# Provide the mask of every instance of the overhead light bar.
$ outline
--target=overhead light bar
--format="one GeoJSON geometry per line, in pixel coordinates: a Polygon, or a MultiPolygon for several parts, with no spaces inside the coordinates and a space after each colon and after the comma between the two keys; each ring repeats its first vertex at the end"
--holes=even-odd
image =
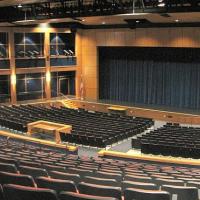
{"type": "Polygon", "coordinates": [[[146,15],[150,13],[126,13],[124,14],[118,14],[113,16],[141,16],[139,15],[143,16],[141,15],[146,15]]]}
{"type": "Polygon", "coordinates": [[[156,6],[160,7],[164,7],[166,5],[164,1],[165,0],[158,0],[158,5],[156,6]]]}
{"type": "Polygon", "coordinates": [[[23,20],[15,21],[15,23],[23,23],[34,22],[36,20],[31,19],[33,20],[23,20]]]}

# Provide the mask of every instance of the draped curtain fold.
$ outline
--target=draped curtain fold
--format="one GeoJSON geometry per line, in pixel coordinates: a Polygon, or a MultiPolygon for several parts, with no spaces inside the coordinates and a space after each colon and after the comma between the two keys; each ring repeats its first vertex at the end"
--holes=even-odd
{"type": "Polygon", "coordinates": [[[140,48],[142,47],[135,48],[103,47],[99,49],[99,89],[100,99],[123,102],[164,106],[181,108],[198,109],[200,108],[200,74],[199,49],[195,49],[185,48],[181,49],[175,48],[140,48]]]}

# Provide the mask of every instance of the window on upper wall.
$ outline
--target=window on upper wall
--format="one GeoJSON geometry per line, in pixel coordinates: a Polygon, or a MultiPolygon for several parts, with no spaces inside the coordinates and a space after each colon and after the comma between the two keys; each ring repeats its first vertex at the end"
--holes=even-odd
{"type": "Polygon", "coordinates": [[[50,33],[50,55],[53,56],[75,56],[75,33],[50,33]]]}
{"type": "Polygon", "coordinates": [[[9,57],[8,48],[8,33],[4,32],[0,32],[0,58],[8,58],[9,57]]]}
{"type": "Polygon", "coordinates": [[[14,34],[15,50],[15,57],[18,58],[34,58],[43,57],[44,55],[44,33],[16,33],[14,34]]]}
{"type": "Polygon", "coordinates": [[[5,102],[9,102],[10,100],[10,76],[8,75],[1,75],[0,78],[0,101],[1,103],[5,102]]]}

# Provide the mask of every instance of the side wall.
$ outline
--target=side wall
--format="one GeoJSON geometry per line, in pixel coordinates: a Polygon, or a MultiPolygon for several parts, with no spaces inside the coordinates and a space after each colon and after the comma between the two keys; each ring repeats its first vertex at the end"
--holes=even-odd
{"type": "MultiPolygon", "coordinates": [[[[135,29],[99,29],[81,30],[77,30],[76,39],[76,46],[77,64],[76,66],[62,67],[50,67],[49,60],[49,32],[65,32],[69,30],[65,29],[41,28],[12,28],[2,27],[0,31],[9,33],[9,51],[11,66],[11,70],[1,70],[0,74],[11,75],[11,89],[12,103],[16,103],[16,95],[15,74],[24,73],[45,72],[47,75],[49,72],[60,71],[76,71],[76,94],[78,98],[81,96],[80,91],[80,83],[83,79],[83,95],[85,99],[92,100],[98,100],[98,92],[99,88],[98,83],[98,46],[131,46],[174,47],[200,47],[200,28],[157,28],[135,29]],[[15,69],[14,41],[13,34],[15,32],[45,32],[46,37],[45,46],[45,50],[46,68],[30,69],[15,69]]],[[[46,89],[47,97],[50,98],[50,85],[48,81],[46,84],[46,89]]]]}
{"type": "Polygon", "coordinates": [[[98,100],[99,95],[98,92],[99,88],[98,83],[98,46],[133,46],[169,47],[193,47],[200,48],[200,28],[158,28],[134,29],[102,29],[82,30],[82,62],[81,62],[84,87],[84,95],[85,99],[90,100],[98,100]]]}
{"type": "MultiPolygon", "coordinates": [[[[62,28],[60,28],[42,27],[39,26],[34,28],[29,28],[5,27],[1,27],[0,33],[1,32],[8,32],[9,36],[9,57],[11,66],[10,69],[1,69],[0,71],[0,75],[10,75],[11,79],[11,103],[14,104],[16,103],[16,74],[31,73],[45,73],[46,77],[50,77],[50,73],[52,72],[67,71],[75,71],[76,73],[76,94],[79,99],[80,96],[79,84],[80,79],[81,69],[82,47],[81,42],[82,38],[81,36],[82,30],[77,30],[76,35],[76,47],[75,45],[76,52],[77,62],[76,66],[72,65],[73,66],[64,67],[60,66],[56,67],[51,67],[50,64],[50,54],[49,50],[50,44],[50,33],[59,32],[70,32],[70,29],[62,28]],[[41,32],[45,34],[44,49],[44,54],[45,62],[46,66],[42,68],[18,68],[18,70],[15,66],[15,55],[14,48],[15,50],[14,39],[14,33],[16,32],[41,32]]],[[[50,82],[49,78],[46,78],[45,89],[47,99],[51,99],[51,93],[50,82]]]]}

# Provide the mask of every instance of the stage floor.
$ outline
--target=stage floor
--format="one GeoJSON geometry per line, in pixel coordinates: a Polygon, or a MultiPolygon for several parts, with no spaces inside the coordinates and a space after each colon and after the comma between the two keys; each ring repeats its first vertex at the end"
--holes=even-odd
{"type": "Polygon", "coordinates": [[[125,106],[132,107],[136,107],[146,109],[150,109],[162,111],[171,112],[176,112],[186,114],[200,115],[200,110],[195,109],[183,108],[172,107],[161,105],[145,104],[134,103],[126,102],[113,101],[107,100],[98,100],[97,103],[109,104],[114,105],[125,106]]]}

